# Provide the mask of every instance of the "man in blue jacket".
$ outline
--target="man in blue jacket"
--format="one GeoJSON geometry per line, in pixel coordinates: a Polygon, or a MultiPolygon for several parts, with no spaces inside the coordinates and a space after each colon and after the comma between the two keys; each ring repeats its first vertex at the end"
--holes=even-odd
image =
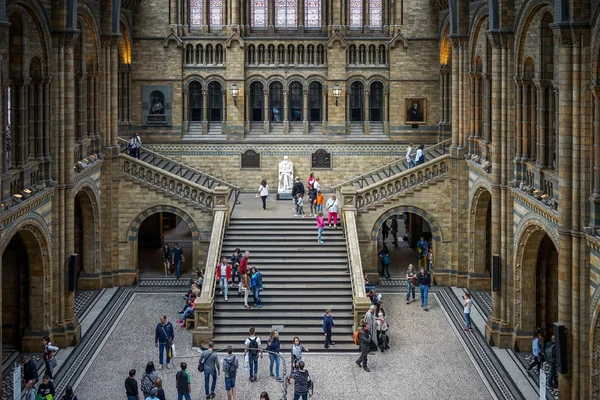
{"type": "Polygon", "coordinates": [[[160,366],[159,369],[163,369],[163,352],[166,352],[166,364],[168,370],[170,368],[170,364],[171,358],[169,352],[173,343],[174,339],[174,331],[173,326],[169,320],[168,322],[166,315],[162,315],[159,323],[157,324],[155,332],[155,347],[159,347],[159,362],[160,366]]]}
{"type": "Polygon", "coordinates": [[[329,309],[327,309],[323,318],[323,329],[325,337],[325,343],[324,348],[327,349],[329,348],[329,345],[335,345],[335,342],[332,341],[332,331],[334,324],[332,316],[332,311],[329,309]]]}

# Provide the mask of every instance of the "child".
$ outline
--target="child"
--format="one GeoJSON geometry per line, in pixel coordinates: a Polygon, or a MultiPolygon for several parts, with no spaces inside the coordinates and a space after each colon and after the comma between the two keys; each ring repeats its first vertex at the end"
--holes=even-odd
{"type": "Polygon", "coordinates": [[[316,202],[317,204],[317,212],[320,213],[323,211],[323,207],[325,203],[323,193],[322,195],[320,188],[317,192],[316,202]]]}
{"type": "Polygon", "coordinates": [[[304,217],[303,204],[303,199],[300,193],[297,194],[296,205],[296,217],[302,216],[303,217],[304,217]]]}
{"type": "Polygon", "coordinates": [[[318,233],[318,242],[319,244],[323,244],[324,242],[320,239],[322,238],[322,234],[324,227],[324,221],[323,217],[322,212],[318,212],[316,219],[317,223],[318,233]]]}

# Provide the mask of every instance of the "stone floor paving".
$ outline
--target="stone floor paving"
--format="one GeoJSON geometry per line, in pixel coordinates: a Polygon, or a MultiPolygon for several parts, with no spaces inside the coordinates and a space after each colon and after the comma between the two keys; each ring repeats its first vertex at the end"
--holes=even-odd
{"type": "MultiPolygon", "coordinates": [[[[371,356],[369,360],[370,373],[365,372],[354,364],[357,354],[326,354],[323,349],[313,349],[304,357],[315,384],[314,399],[428,399],[432,398],[455,399],[479,399],[498,398],[490,389],[462,344],[457,328],[449,322],[446,311],[438,305],[437,294],[430,297],[430,312],[424,312],[417,303],[405,306],[402,295],[386,294],[385,298],[390,326],[390,342],[392,349],[388,352],[371,356]]],[[[173,322],[184,300],[180,293],[135,292],[110,322],[111,326],[85,362],[80,366],[74,381],[75,391],[80,399],[105,398],[115,399],[124,397],[123,382],[130,368],[138,369],[138,380],[148,360],[158,364],[158,353],[154,346],[154,331],[159,315],[165,312],[173,322]]],[[[272,399],[280,399],[283,386],[268,376],[268,362],[266,357],[260,362],[258,382],[250,383],[245,372],[240,371],[238,377],[238,399],[258,399],[261,391],[268,391],[272,399]]],[[[191,332],[176,327],[176,364],[186,360],[191,371],[193,399],[203,398],[203,378],[197,370],[199,354],[191,346],[191,332]]],[[[164,370],[159,372],[164,384],[168,399],[176,398],[174,384],[175,370],[164,370]]],[[[226,399],[222,376],[217,383],[217,399],[226,399]]],[[[284,350],[284,360],[289,363],[289,349],[284,350]]],[[[231,344],[241,349],[241,344],[231,344]]],[[[288,398],[292,398],[291,389],[288,398]]]]}

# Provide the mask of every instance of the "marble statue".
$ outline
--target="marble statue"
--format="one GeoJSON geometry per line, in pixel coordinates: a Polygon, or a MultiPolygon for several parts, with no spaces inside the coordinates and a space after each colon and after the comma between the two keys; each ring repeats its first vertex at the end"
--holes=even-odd
{"type": "Polygon", "coordinates": [[[284,160],[279,163],[279,179],[278,192],[280,193],[291,192],[293,184],[293,162],[289,161],[288,156],[284,156],[284,160]]]}

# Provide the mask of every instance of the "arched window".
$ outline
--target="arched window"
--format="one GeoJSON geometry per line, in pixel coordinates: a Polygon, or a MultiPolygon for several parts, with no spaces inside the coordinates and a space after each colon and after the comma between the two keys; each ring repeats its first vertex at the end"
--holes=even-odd
{"type": "Polygon", "coordinates": [[[297,27],[297,0],[275,0],[275,26],[281,28],[293,28],[297,27]]]}
{"type": "Polygon", "coordinates": [[[210,27],[220,28],[222,25],[222,18],[223,0],[209,0],[210,20],[210,27]]]}
{"type": "Polygon", "coordinates": [[[262,122],[264,119],[263,115],[264,105],[264,97],[263,84],[260,82],[253,82],[250,86],[251,117],[251,121],[258,122],[262,122]]]}
{"type": "Polygon", "coordinates": [[[270,86],[270,90],[269,94],[270,98],[270,104],[271,116],[270,121],[275,122],[283,122],[283,86],[281,82],[272,82],[270,86]]]}
{"type": "Polygon", "coordinates": [[[290,114],[289,119],[291,121],[302,121],[303,97],[302,83],[295,81],[290,84],[289,105],[290,114]]]}
{"type": "Polygon", "coordinates": [[[363,24],[363,0],[350,0],[350,28],[362,28],[363,24]]]}
{"type": "Polygon", "coordinates": [[[322,105],[322,86],[320,82],[313,81],[309,86],[309,95],[308,104],[310,116],[310,121],[322,121],[322,111],[321,113],[322,105]]]}
{"type": "Polygon", "coordinates": [[[252,0],[251,7],[251,26],[254,28],[266,28],[268,21],[268,0],[252,0]]]}
{"type": "Polygon", "coordinates": [[[305,0],[305,28],[321,28],[321,0],[305,0]]]}
{"type": "Polygon", "coordinates": [[[373,82],[370,87],[369,99],[370,113],[370,121],[379,122],[383,121],[383,86],[381,82],[373,82]]]}
{"type": "Polygon", "coordinates": [[[202,93],[202,86],[198,81],[194,81],[189,84],[189,97],[190,117],[191,121],[202,121],[202,102],[203,98],[202,93]]]}
{"type": "Polygon", "coordinates": [[[210,121],[214,122],[218,122],[222,121],[222,109],[223,103],[221,83],[213,81],[209,85],[209,103],[210,121]]]}
{"type": "Polygon", "coordinates": [[[201,28],[203,24],[203,4],[204,0],[190,0],[190,28],[201,28]]]}
{"type": "Polygon", "coordinates": [[[350,117],[351,121],[363,121],[363,103],[364,87],[362,83],[357,81],[357,82],[352,83],[351,88],[349,107],[350,109],[350,117]]]}
{"type": "Polygon", "coordinates": [[[369,13],[370,19],[369,24],[370,28],[382,28],[382,6],[383,0],[369,0],[369,13]]]}

